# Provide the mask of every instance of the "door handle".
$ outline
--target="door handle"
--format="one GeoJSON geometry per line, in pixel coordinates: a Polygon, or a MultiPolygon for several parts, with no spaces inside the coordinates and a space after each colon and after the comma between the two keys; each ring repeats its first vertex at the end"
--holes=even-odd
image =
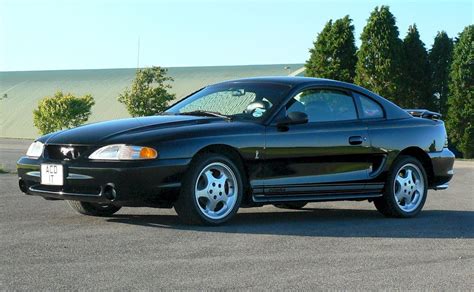
{"type": "Polygon", "coordinates": [[[363,137],[359,136],[352,136],[350,137],[349,138],[349,144],[352,145],[359,145],[363,143],[364,139],[363,137]]]}

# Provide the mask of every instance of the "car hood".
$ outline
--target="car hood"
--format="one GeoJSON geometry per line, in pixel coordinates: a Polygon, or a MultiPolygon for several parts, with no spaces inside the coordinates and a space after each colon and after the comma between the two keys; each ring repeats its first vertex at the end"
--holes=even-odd
{"type": "Polygon", "coordinates": [[[212,117],[181,116],[167,115],[157,116],[134,118],[115,120],[84,125],[79,127],[58,132],[47,136],[43,139],[37,139],[47,144],[72,145],[99,145],[106,144],[108,140],[112,140],[116,137],[131,134],[138,134],[142,132],[153,131],[158,130],[162,128],[179,127],[208,122],[217,119],[212,117]]]}

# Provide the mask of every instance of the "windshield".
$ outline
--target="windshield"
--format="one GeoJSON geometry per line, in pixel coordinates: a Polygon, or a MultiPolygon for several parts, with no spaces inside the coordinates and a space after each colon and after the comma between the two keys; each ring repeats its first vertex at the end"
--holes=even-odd
{"type": "Polygon", "coordinates": [[[210,86],[199,91],[169,108],[165,113],[174,114],[199,115],[227,117],[232,119],[261,121],[266,118],[275,105],[279,103],[287,94],[291,88],[289,85],[280,84],[258,83],[227,83],[210,86]]]}

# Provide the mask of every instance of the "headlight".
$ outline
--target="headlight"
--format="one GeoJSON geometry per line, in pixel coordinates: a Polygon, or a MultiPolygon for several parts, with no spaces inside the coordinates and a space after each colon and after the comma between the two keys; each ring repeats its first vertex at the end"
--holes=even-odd
{"type": "Polygon", "coordinates": [[[150,147],[132,146],[121,144],[111,145],[105,146],[93,152],[89,157],[89,159],[102,160],[140,160],[153,159],[157,158],[158,154],[156,150],[150,147]]]}
{"type": "Polygon", "coordinates": [[[42,155],[44,147],[44,144],[40,142],[36,141],[29,146],[26,155],[31,158],[38,158],[42,155]]]}

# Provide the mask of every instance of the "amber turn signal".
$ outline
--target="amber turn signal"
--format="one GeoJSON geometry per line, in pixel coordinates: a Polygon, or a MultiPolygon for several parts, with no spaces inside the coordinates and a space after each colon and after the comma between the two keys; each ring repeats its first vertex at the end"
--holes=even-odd
{"type": "Polygon", "coordinates": [[[140,159],[155,159],[158,155],[157,151],[155,149],[148,147],[142,147],[139,154],[140,159]]]}

